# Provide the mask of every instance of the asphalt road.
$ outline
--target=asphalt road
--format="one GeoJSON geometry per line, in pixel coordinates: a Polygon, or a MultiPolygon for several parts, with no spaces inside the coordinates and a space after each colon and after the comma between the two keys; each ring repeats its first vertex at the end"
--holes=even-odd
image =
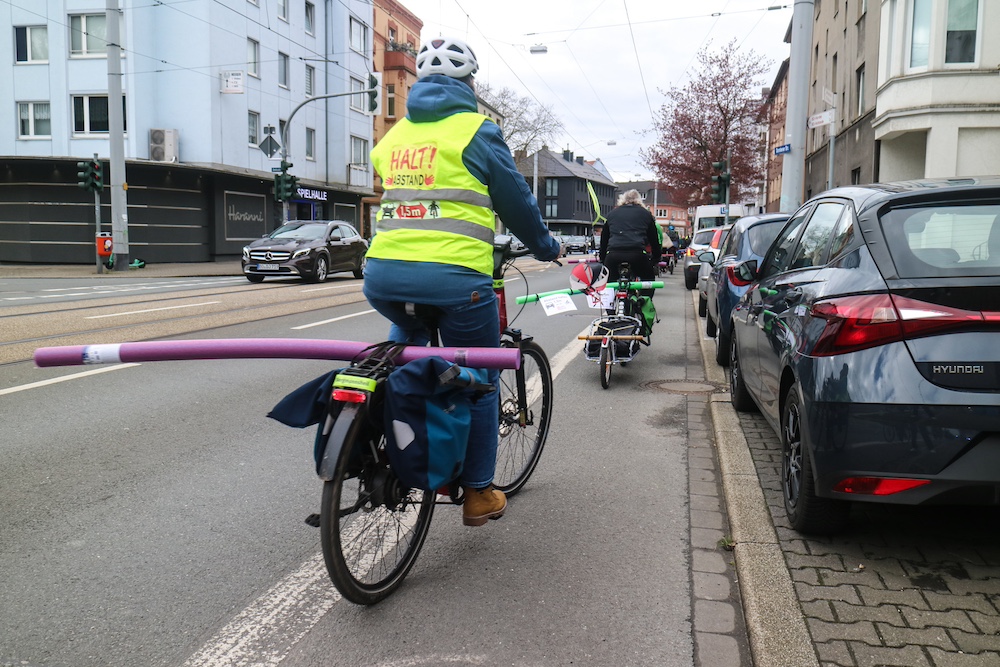
{"type": "MultiPolygon", "coordinates": [[[[596,365],[583,360],[576,338],[594,315],[587,310],[546,319],[539,306],[527,306],[516,323],[544,345],[557,372],[554,422],[545,453],[535,475],[503,519],[479,530],[462,527],[458,508],[439,507],[425,548],[402,590],[375,608],[359,608],[339,600],[322,567],[318,531],[302,523],[317,508],[321,489],[311,462],[313,432],[292,430],[264,417],[281,396],[331,367],[328,362],[279,360],[168,362],[88,368],[37,369],[11,356],[0,368],[0,410],[5,416],[0,448],[0,573],[0,663],[83,667],[250,664],[315,665],[635,664],[677,666],[694,664],[685,398],[650,389],[650,384],[683,378],[687,293],[677,287],[657,293],[657,307],[664,316],[651,347],[626,369],[615,368],[611,390],[601,390],[596,365]]],[[[336,296],[303,297],[307,284],[222,287],[215,285],[170,294],[171,306],[189,306],[213,292],[207,314],[177,316],[176,309],[132,314],[147,297],[111,296],[111,303],[97,305],[91,296],[40,308],[42,315],[0,310],[4,328],[28,346],[131,340],[156,334],[197,338],[292,337],[382,340],[386,324],[356,294],[356,280],[322,285],[341,288],[336,296]]],[[[569,275],[567,267],[528,273],[533,292],[563,288],[569,275]]],[[[509,282],[510,294],[525,289],[522,281],[509,282]]]]}

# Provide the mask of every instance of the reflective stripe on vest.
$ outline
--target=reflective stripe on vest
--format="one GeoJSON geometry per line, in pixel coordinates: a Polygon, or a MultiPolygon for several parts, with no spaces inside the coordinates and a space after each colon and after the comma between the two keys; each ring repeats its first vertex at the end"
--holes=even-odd
{"type": "Polygon", "coordinates": [[[462,155],[487,117],[472,112],[456,114],[431,123],[413,123],[406,119],[397,122],[371,152],[372,164],[383,180],[384,192],[376,223],[376,232],[367,256],[375,258],[434,262],[465,266],[488,275],[492,275],[495,216],[487,188],[462,163],[462,155]]]}

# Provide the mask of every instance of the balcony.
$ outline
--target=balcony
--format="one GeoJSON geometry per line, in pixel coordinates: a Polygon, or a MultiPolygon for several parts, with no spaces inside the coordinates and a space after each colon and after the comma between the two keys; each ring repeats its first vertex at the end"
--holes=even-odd
{"type": "Polygon", "coordinates": [[[384,53],[384,71],[403,70],[416,77],[416,71],[415,56],[412,51],[401,46],[400,48],[395,50],[388,48],[384,53]]]}
{"type": "Polygon", "coordinates": [[[348,185],[358,187],[370,188],[372,185],[372,173],[368,164],[362,163],[348,163],[348,185]]]}

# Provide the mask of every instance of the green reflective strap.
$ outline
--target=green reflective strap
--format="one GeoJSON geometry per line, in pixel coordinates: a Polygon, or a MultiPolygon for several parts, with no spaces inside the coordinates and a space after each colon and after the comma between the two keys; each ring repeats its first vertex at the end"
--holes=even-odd
{"type": "Polygon", "coordinates": [[[493,281],[493,288],[494,290],[501,289],[504,287],[504,279],[496,279],[494,280],[493,281]]]}
{"type": "Polygon", "coordinates": [[[374,392],[376,387],[376,380],[369,378],[355,376],[343,374],[339,374],[334,378],[333,387],[337,388],[355,389],[374,392]]]}

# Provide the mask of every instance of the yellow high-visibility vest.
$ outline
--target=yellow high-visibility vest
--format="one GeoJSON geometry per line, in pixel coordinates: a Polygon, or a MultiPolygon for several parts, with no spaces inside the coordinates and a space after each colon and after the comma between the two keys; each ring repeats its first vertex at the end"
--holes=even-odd
{"type": "Polygon", "coordinates": [[[372,164],[383,180],[384,191],[376,223],[376,232],[367,255],[371,258],[434,262],[464,266],[492,276],[495,216],[488,190],[463,164],[462,155],[487,117],[477,113],[466,112],[449,116],[433,122],[414,123],[405,118],[399,121],[371,151],[372,164]]]}

